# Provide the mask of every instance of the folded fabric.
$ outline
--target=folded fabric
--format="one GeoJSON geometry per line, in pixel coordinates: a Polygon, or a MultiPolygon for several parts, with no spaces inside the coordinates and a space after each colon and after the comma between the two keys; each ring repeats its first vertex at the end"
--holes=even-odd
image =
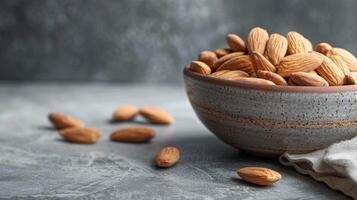
{"type": "Polygon", "coordinates": [[[335,190],[338,190],[351,197],[357,200],[357,137],[350,140],[340,142],[332,145],[325,149],[320,150],[305,154],[292,154],[286,153],[281,156],[279,160],[283,165],[290,166],[294,167],[297,171],[303,174],[309,175],[315,179],[315,180],[324,182],[330,187],[335,190]]]}

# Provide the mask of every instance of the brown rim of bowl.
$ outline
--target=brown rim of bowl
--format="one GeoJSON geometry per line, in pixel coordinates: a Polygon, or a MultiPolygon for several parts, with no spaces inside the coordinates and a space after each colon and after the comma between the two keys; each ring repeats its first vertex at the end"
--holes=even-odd
{"type": "Polygon", "coordinates": [[[331,93],[348,92],[357,91],[357,85],[330,86],[326,87],[299,86],[291,86],[269,85],[255,85],[243,83],[240,83],[232,81],[205,76],[203,75],[189,70],[188,66],[185,66],[184,71],[183,69],[184,76],[190,77],[190,78],[209,83],[220,85],[238,87],[250,89],[262,90],[278,92],[304,93],[331,93]]]}

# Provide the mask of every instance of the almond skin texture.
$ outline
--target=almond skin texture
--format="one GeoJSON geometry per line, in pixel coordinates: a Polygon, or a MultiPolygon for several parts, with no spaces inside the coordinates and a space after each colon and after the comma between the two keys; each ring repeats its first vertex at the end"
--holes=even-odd
{"type": "Polygon", "coordinates": [[[175,147],[163,147],[155,157],[154,161],[156,166],[159,167],[167,168],[172,166],[176,164],[179,161],[180,157],[180,150],[175,147]]]}
{"type": "Polygon", "coordinates": [[[274,72],[276,71],[276,67],[272,64],[270,63],[268,59],[263,56],[263,55],[258,52],[254,51],[251,55],[253,59],[253,67],[255,70],[256,71],[261,70],[274,72]]]}
{"type": "Polygon", "coordinates": [[[283,77],[289,77],[292,73],[299,72],[307,72],[312,71],[319,67],[322,63],[323,59],[321,56],[316,53],[298,53],[300,54],[295,54],[287,56],[282,59],[279,64],[278,70],[278,74],[279,74],[283,77]]]}
{"type": "Polygon", "coordinates": [[[74,128],[69,128],[63,129],[59,131],[59,135],[65,140],[69,142],[76,143],[88,144],[92,144],[96,142],[101,136],[101,134],[99,131],[99,130],[92,128],[80,127],[76,127],[74,128]]]}
{"type": "Polygon", "coordinates": [[[228,70],[221,70],[223,71],[218,71],[209,75],[210,76],[216,78],[218,78],[228,80],[233,80],[233,81],[243,77],[249,77],[249,74],[243,71],[237,70],[232,71],[228,70]]]}
{"type": "Polygon", "coordinates": [[[287,85],[287,83],[285,79],[278,74],[268,71],[261,71],[261,70],[256,72],[257,77],[260,78],[271,81],[277,85],[287,85]]]}
{"type": "Polygon", "coordinates": [[[192,61],[190,65],[190,70],[204,75],[207,75],[211,73],[211,69],[208,65],[203,62],[199,61],[192,61]]]}
{"type": "Polygon", "coordinates": [[[330,44],[326,43],[320,43],[316,45],[315,50],[315,51],[320,53],[324,55],[326,55],[328,51],[329,51],[333,48],[332,47],[330,44]]]}
{"type": "Polygon", "coordinates": [[[303,86],[318,86],[322,87],[325,86],[329,86],[328,82],[320,76],[305,72],[296,72],[291,75],[289,79],[289,83],[291,82],[292,84],[290,85],[303,86]]]}
{"type": "Polygon", "coordinates": [[[217,70],[217,71],[226,70],[239,70],[244,71],[250,74],[250,73],[254,72],[250,56],[248,55],[241,55],[243,56],[238,56],[230,59],[222,64],[217,70]]]}
{"type": "Polygon", "coordinates": [[[221,57],[229,54],[232,53],[232,50],[228,48],[219,48],[215,50],[215,52],[218,58],[220,58],[221,57]]]}
{"type": "Polygon", "coordinates": [[[307,53],[311,51],[312,51],[312,45],[310,41],[300,34],[296,32],[292,31],[287,34],[288,46],[288,50],[289,54],[307,53]]]}
{"type": "Polygon", "coordinates": [[[148,107],[144,107],[139,110],[139,114],[143,117],[148,121],[154,124],[162,124],[166,125],[174,123],[174,118],[170,115],[167,113],[163,111],[158,108],[147,106],[148,107]]]}
{"type": "Polygon", "coordinates": [[[215,63],[212,69],[214,71],[215,71],[225,62],[233,58],[238,56],[245,55],[245,52],[233,52],[235,53],[231,53],[220,58],[215,63]]]}
{"type": "Polygon", "coordinates": [[[239,52],[243,52],[247,51],[247,50],[244,40],[237,35],[235,34],[228,34],[226,37],[226,41],[232,51],[239,52]]]}
{"type": "Polygon", "coordinates": [[[256,85],[277,85],[274,82],[267,80],[259,78],[249,77],[245,78],[247,77],[244,77],[237,79],[235,82],[247,84],[256,85]]]}
{"type": "Polygon", "coordinates": [[[329,58],[323,55],[321,55],[321,58],[323,58],[323,62],[322,62],[321,66],[316,69],[316,72],[328,82],[330,86],[342,85],[344,83],[344,79],[345,75],[341,69],[329,58]]]}
{"type": "Polygon", "coordinates": [[[251,52],[256,51],[262,54],[264,54],[266,47],[267,41],[269,40],[269,36],[268,32],[264,29],[258,27],[254,27],[250,32],[248,36],[247,43],[248,43],[247,46],[249,53],[253,53],[251,52]]]}
{"type": "Polygon", "coordinates": [[[349,68],[351,70],[349,71],[357,72],[357,60],[355,56],[353,54],[346,50],[341,48],[333,48],[337,54],[341,56],[341,57],[349,68]]]}
{"type": "Polygon", "coordinates": [[[115,121],[121,122],[124,121],[129,121],[133,120],[138,113],[138,109],[134,107],[130,106],[120,106],[122,107],[118,107],[113,114],[112,118],[114,122],[115,121]]]}
{"type": "Polygon", "coordinates": [[[257,167],[246,167],[238,170],[237,174],[245,181],[250,183],[262,186],[268,186],[273,184],[278,181],[282,178],[281,174],[273,170],[267,168],[257,167]]]}
{"type": "Polygon", "coordinates": [[[147,142],[152,139],[156,135],[154,130],[149,128],[141,127],[131,127],[129,128],[123,128],[115,131],[110,135],[110,139],[113,141],[123,142],[136,143],[140,143],[147,142]]]}
{"type": "Polygon", "coordinates": [[[266,50],[266,55],[269,60],[273,65],[277,66],[282,58],[285,57],[286,53],[287,53],[288,43],[287,39],[283,36],[279,34],[272,34],[269,39],[267,43],[266,50]]]}
{"type": "Polygon", "coordinates": [[[49,121],[52,123],[55,128],[59,129],[70,128],[79,127],[83,127],[83,125],[81,122],[74,118],[70,116],[66,115],[62,113],[56,112],[51,112],[48,116],[49,121]]]}
{"type": "Polygon", "coordinates": [[[211,51],[202,51],[199,55],[199,61],[203,62],[208,65],[211,69],[213,71],[215,71],[211,68],[213,68],[214,64],[218,59],[215,53],[211,51]]]}

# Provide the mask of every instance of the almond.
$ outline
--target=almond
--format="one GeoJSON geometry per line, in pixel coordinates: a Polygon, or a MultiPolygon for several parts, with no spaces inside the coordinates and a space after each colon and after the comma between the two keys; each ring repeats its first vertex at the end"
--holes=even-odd
{"type": "Polygon", "coordinates": [[[342,57],[338,54],[336,50],[332,49],[329,51],[328,52],[326,56],[330,58],[332,61],[333,62],[338,66],[336,67],[339,67],[345,75],[350,73],[350,70],[346,64],[345,61],[343,61],[342,57]]]}
{"type": "Polygon", "coordinates": [[[190,70],[204,75],[207,75],[211,73],[211,68],[206,64],[200,61],[192,61],[190,65],[190,70]]]}
{"type": "Polygon", "coordinates": [[[245,52],[233,52],[235,53],[231,53],[220,58],[215,63],[212,69],[214,71],[216,71],[218,67],[219,67],[225,62],[228,60],[232,59],[231,58],[243,55],[245,55],[245,52]]]}
{"type": "Polygon", "coordinates": [[[155,157],[154,161],[156,166],[161,167],[166,167],[164,168],[170,167],[174,165],[179,161],[180,157],[180,150],[175,147],[163,147],[155,157]]]}
{"type": "Polygon", "coordinates": [[[262,186],[268,186],[273,184],[278,181],[282,178],[281,174],[273,170],[267,168],[259,167],[246,167],[238,170],[238,175],[245,181],[254,184],[262,186]]]}
{"type": "Polygon", "coordinates": [[[316,45],[315,50],[315,51],[320,53],[324,55],[326,55],[328,51],[329,51],[333,48],[332,47],[330,44],[326,43],[320,43],[316,45]]]}
{"type": "Polygon", "coordinates": [[[252,73],[254,71],[253,68],[251,60],[249,55],[244,55],[240,56],[234,57],[223,63],[217,70],[217,71],[226,70],[239,70],[244,71],[248,73],[252,73]]]}
{"type": "Polygon", "coordinates": [[[123,142],[140,143],[147,142],[153,138],[156,135],[154,130],[149,128],[141,127],[132,127],[128,128],[123,128],[115,131],[110,135],[110,139],[113,141],[123,142]]]}
{"type": "Polygon", "coordinates": [[[291,83],[291,85],[302,86],[329,86],[328,82],[324,79],[321,76],[305,72],[296,72],[291,75],[289,79],[289,83],[291,83]]]}
{"type": "Polygon", "coordinates": [[[230,54],[232,51],[231,49],[227,48],[219,48],[215,50],[215,52],[218,58],[219,58],[226,55],[230,54]]]}
{"type": "Polygon", "coordinates": [[[243,77],[249,77],[249,74],[243,71],[237,70],[232,71],[228,70],[221,70],[223,71],[218,71],[209,75],[210,76],[216,78],[224,79],[229,80],[236,80],[243,77]]]}
{"type": "Polygon", "coordinates": [[[337,66],[331,59],[327,57],[322,55],[321,58],[323,58],[323,62],[322,62],[321,66],[316,69],[316,72],[328,82],[330,86],[341,85],[343,84],[345,75],[342,70],[338,67],[337,66]]]}
{"type": "Polygon", "coordinates": [[[74,118],[70,116],[66,115],[62,113],[56,112],[51,112],[48,116],[49,121],[52,123],[55,128],[60,129],[76,127],[83,127],[83,125],[81,122],[74,118]]]}
{"type": "Polygon", "coordinates": [[[163,111],[158,108],[147,106],[148,107],[144,107],[139,110],[139,114],[143,117],[150,122],[154,124],[170,124],[174,123],[174,119],[172,116],[167,113],[163,111]]]}
{"type": "Polygon", "coordinates": [[[312,51],[312,45],[310,41],[300,34],[296,32],[292,31],[287,34],[288,46],[288,50],[289,54],[307,53],[311,51],[312,51]]]}
{"type": "Polygon", "coordinates": [[[276,71],[276,67],[272,64],[270,63],[268,59],[267,59],[261,54],[259,52],[253,51],[251,55],[252,55],[253,61],[253,67],[255,70],[256,71],[261,70],[274,72],[276,71]]]}
{"type": "Polygon", "coordinates": [[[77,143],[90,144],[95,143],[101,136],[101,132],[100,134],[99,130],[92,128],[80,127],[77,127],[73,128],[69,128],[63,129],[59,131],[60,136],[65,140],[69,142],[77,143]]]}
{"type": "Polygon", "coordinates": [[[112,118],[114,122],[115,121],[119,121],[117,122],[125,121],[129,121],[133,120],[138,113],[138,109],[134,107],[130,106],[120,106],[122,107],[118,107],[113,114],[112,118]]]}
{"type": "Polygon", "coordinates": [[[312,71],[314,70],[320,66],[323,60],[323,58],[317,54],[315,53],[299,53],[297,54],[293,54],[285,57],[280,61],[278,69],[278,74],[279,74],[283,77],[287,77],[291,75],[292,73],[297,72],[301,72],[299,71],[306,72],[312,71]]]}
{"type": "Polygon", "coordinates": [[[236,52],[245,52],[247,50],[246,47],[244,40],[237,35],[235,34],[229,34],[226,36],[226,40],[231,50],[235,51],[236,52]]]}
{"type": "Polygon", "coordinates": [[[260,70],[256,72],[257,77],[260,78],[271,81],[277,85],[287,85],[287,83],[285,79],[278,74],[268,71],[262,71],[260,70]]]}
{"type": "Polygon", "coordinates": [[[352,72],[349,74],[345,75],[345,81],[344,81],[346,85],[356,85],[357,83],[357,72],[352,72]]]}
{"type": "Polygon", "coordinates": [[[347,51],[347,50],[340,48],[334,48],[327,52],[327,56],[331,54],[337,55],[340,56],[345,63],[348,67],[350,71],[357,71],[357,61],[354,55],[347,51]]]}
{"type": "Polygon", "coordinates": [[[283,36],[275,33],[271,35],[267,43],[266,50],[266,55],[269,60],[273,65],[277,66],[282,58],[285,57],[286,53],[287,53],[288,43],[287,39],[283,36]]]}
{"type": "MultiPolygon", "coordinates": [[[[213,68],[214,64],[218,59],[216,54],[214,52],[210,51],[202,51],[199,55],[199,61],[203,62],[208,65],[211,69],[213,68]]],[[[214,71],[213,69],[212,71],[214,71]]]]}
{"type": "Polygon", "coordinates": [[[275,85],[275,83],[271,81],[259,78],[249,77],[244,77],[240,78],[234,81],[238,83],[239,83],[255,85],[275,85]]]}
{"type": "Polygon", "coordinates": [[[254,27],[250,32],[248,36],[247,42],[247,46],[249,53],[253,53],[251,52],[256,51],[262,54],[264,54],[267,42],[269,38],[269,36],[268,32],[264,29],[258,27],[254,27]]]}

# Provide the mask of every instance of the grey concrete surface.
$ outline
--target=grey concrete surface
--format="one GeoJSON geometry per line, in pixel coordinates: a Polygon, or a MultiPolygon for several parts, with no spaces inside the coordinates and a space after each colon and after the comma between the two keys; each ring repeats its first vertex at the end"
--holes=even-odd
{"type": "Polygon", "coordinates": [[[357,44],[356,39],[357,29],[355,25],[357,0],[341,0],[337,1],[329,0],[226,0],[222,1],[212,0],[34,0],[1,0],[0,5],[0,80],[103,81],[135,82],[182,83],[179,75],[183,66],[196,57],[200,50],[217,48],[225,46],[224,35],[230,32],[238,33],[245,38],[249,29],[255,26],[262,26],[272,32],[278,32],[284,34],[291,30],[300,32],[312,40],[314,44],[321,41],[329,42],[333,45],[343,47],[357,54],[357,44]]]}
{"type": "Polygon", "coordinates": [[[138,85],[80,84],[0,84],[0,199],[167,199],[243,199],[247,200],[304,199],[348,199],[340,193],[332,190],[323,184],[315,182],[310,178],[299,174],[292,169],[281,166],[276,160],[250,156],[242,153],[222,143],[201,124],[193,113],[182,88],[172,87],[159,87],[138,85]],[[93,145],[72,144],[62,141],[48,122],[46,116],[51,111],[61,111],[72,115],[85,122],[87,126],[99,128],[103,134],[101,140],[93,145]],[[124,104],[139,106],[148,105],[156,105],[172,114],[177,119],[173,126],[158,126],[148,125],[140,118],[134,123],[113,124],[108,121],[115,107],[124,104]],[[235,172],[238,168],[246,166],[262,166],[274,169],[282,173],[283,179],[273,187],[257,187],[240,181],[235,172]],[[147,144],[131,144],[109,142],[108,136],[115,129],[134,125],[149,126],[157,130],[157,137],[147,144]],[[181,160],[175,167],[167,169],[157,169],[152,164],[152,158],[160,147],[171,145],[181,148],[181,160]]]}

